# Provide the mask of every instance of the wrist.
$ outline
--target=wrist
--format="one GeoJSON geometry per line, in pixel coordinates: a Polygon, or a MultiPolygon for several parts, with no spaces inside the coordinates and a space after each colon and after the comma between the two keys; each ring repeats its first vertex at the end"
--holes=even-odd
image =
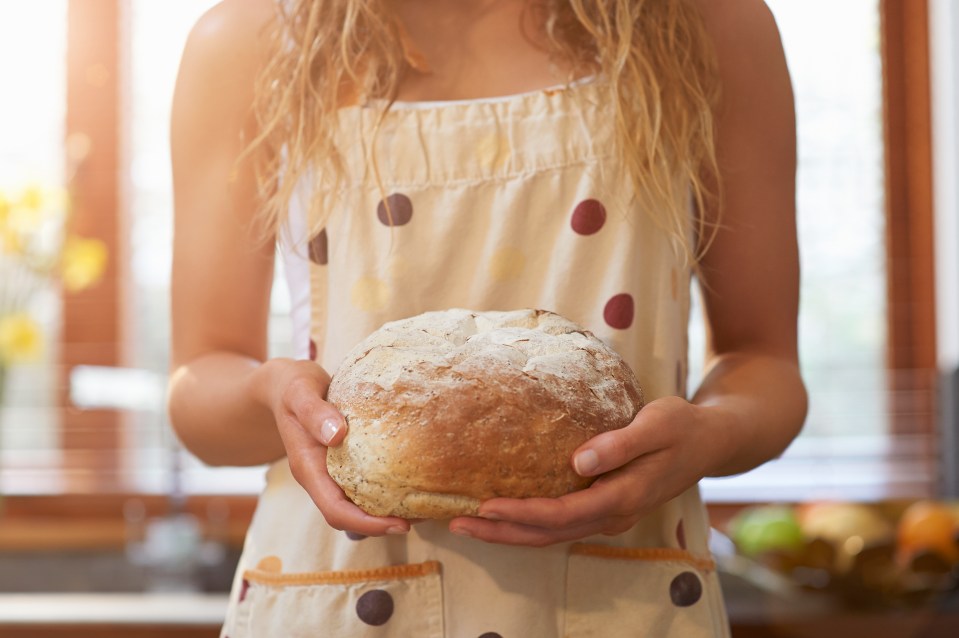
{"type": "Polygon", "coordinates": [[[739,472],[733,468],[742,440],[749,438],[744,436],[742,420],[734,409],[715,401],[700,404],[693,404],[694,413],[698,432],[701,439],[709,443],[701,448],[705,456],[702,461],[702,474],[706,477],[728,476],[739,472]]]}
{"type": "Polygon", "coordinates": [[[261,407],[272,414],[278,401],[277,396],[277,390],[282,384],[277,381],[288,374],[288,370],[294,362],[292,359],[280,358],[272,358],[257,364],[251,371],[247,379],[247,391],[249,396],[261,407]]]}

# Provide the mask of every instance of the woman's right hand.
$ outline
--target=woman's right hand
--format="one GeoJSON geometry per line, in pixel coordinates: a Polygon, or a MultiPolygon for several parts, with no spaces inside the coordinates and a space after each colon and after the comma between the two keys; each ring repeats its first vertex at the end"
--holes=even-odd
{"type": "Polygon", "coordinates": [[[311,361],[296,361],[289,359],[270,359],[259,368],[266,379],[266,391],[263,397],[274,416],[276,426],[285,448],[292,475],[310,496],[331,527],[368,536],[378,536],[386,534],[406,534],[410,529],[410,521],[395,517],[378,517],[367,514],[350,501],[330,476],[327,469],[327,447],[341,445],[349,428],[344,418],[334,406],[324,400],[331,378],[322,367],[311,361]]]}

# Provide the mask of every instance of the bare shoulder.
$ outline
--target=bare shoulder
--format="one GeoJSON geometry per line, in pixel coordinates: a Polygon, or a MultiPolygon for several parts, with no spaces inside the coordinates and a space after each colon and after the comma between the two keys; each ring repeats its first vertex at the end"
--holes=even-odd
{"type": "Polygon", "coordinates": [[[221,0],[201,15],[191,31],[191,39],[216,45],[233,46],[240,48],[249,48],[276,17],[280,0],[221,0]]]}
{"type": "Polygon", "coordinates": [[[264,62],[268,51],[269,29],[274,23],[277,14],[276,7],[278,0],[222,0],[203,14],[191,29],[183,55],[181,71],[193,71],[218,78],[221,82],[253,74],[264,62]]]}
{"type": "Polygon", "coordinates": [[[746,49],[774,45],[779,43],[779,33],[773,14],[764,0],[693,0],[703,17],[707,29],[720,55],[733,49],[746,49]]]}
{"type": "Polygon", "coordinates": [[[181,57],[172,110],[172,137],[175,165],[201,151],[206,153],[225,148],[224,142],[232,143],[250,122],[257,77],[270,52],[270,29],[276,18],[276,0],[222,0],[201,16],[191,30],[181,57]]]}
{"type": "Polygon", "coordinates": [[[699,8],[716,55],[722,94],[720,127],[740,134],[739,128],[757,134],[770,134],[783,143],[786,158],[792,143],[790,131],[794,128],[794,108],[792,87],[780,33],[772,12],[763,0],[692,0],[699,8]]]}
{"type": "Polygon", "coordinates": [[[788,72],[779,30],[772,12],[763,0],[692,0],[699,8],[716,54],[724,92],[745,93],[762,90],[764,86],[788,83],[788,72]]]}

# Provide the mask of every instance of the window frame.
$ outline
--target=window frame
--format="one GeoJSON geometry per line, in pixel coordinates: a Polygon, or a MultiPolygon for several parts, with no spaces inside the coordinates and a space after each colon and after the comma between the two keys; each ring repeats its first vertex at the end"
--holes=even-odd
{"type": "MultiPolygon", "coordinates": [[[[932,120],[928,0],[881,0],[885,162],[887,285],[887,367],[891,370],[935,370],[937,361],[936,334],[932,159],[932,120]]],[[[893,422],[893,432],[903,424],[893,422]]]]}
{"type": "Polygon", "coordinates": [[[905,439],[921,437],[926,449],[918,460],[925,463],[931,480],[923,496],[934,497],[941,489],[946,459],[937,452],[942,441],[948,438],[938,429],[940,378],[938,366],[936,275],[932,80],[929,0],[880,0],[882,44],[886,246],[887,324],[886,365],[889,373],[887,399],[891,435],[905,439]]]}
{"type": "Polygon", "coordinates": [[[109,488],[120,468],[122,443],[119,414],[111,411],[70,409],[69,373],[76,364],[120,366],[123,340],[122,323],[124,269],[119,172],[120,109],[121,103],[120,66],[121,26],[118,0],[70,0],[67,7],[66,120],[66,139],[86,138],[89,150],[76,165],[68,186],[72,201],[71,230],[79,235],[98,238],[103,241],[110,256],[104,275],[98,285],[80,292],[62,295],[62,332],[60,336],[60,376],[58,404],[65,407],[60,414],[60,436],[63,461],[64,484],[68,491],[95,491],[109,488]]]}

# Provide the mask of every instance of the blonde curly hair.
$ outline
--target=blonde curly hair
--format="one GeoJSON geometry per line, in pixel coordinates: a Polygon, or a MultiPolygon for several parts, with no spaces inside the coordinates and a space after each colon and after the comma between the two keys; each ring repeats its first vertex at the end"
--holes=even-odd
{"type": "MultiPolygon", "coordinates": [[[[554,61],[562,61],[573,77],[585,70],[596,72],[608,82],[612,91],[619,158],[633,182],[634,192],[644,194],[644,210],[679,243],[687,257],[697,262],[714,235],[719,220],[705,218],[707,200],[718,196],[718,171],[714,139],[714,122],[719,90],[715,58],[695,0],[528,0],[527,9],[535,13],[554,61]]],[[[247,149],[255,153],[258,185],[264,201],[263,220],[270,234],[276,233],[287,218],[289,205],[299,178],[306,174],[342,175],[342,157],[334,139],[335,114],[342,105],[370,98],[383,100],[383,115],[392,104],[403,76],[417,65],[402,28],[384,0],[284,0],[276,3],[278,13],[270,35],[273,52],[258,79],[254,108],[259,130],[247,149]]]]}

